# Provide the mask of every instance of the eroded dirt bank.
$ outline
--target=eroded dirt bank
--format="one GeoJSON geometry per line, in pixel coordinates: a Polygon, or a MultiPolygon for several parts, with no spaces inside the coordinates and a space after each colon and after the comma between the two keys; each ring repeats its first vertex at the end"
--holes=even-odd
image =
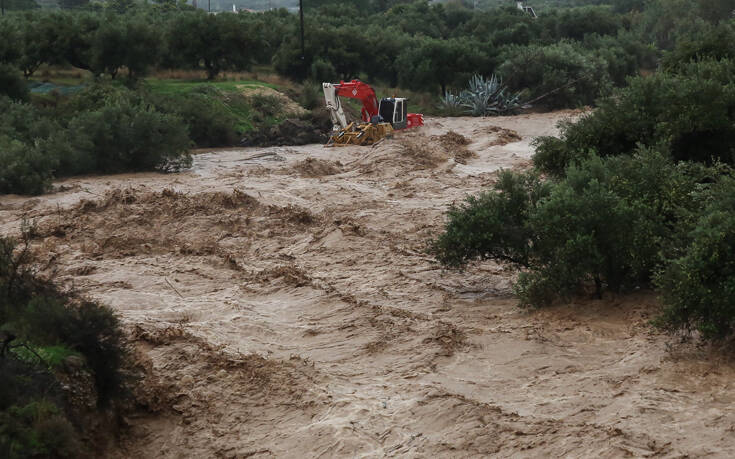
{"type": "Polygon", "coordinates": [[[123,457],[481,457],[492,455],[506,457],[735,456],[735,372],[732,365],[653,332],[647,325],[656,304],[649,294],[577,303],[536,312],[518,310],[509,288],[514,273],[495,263],[478,264],[464,273],[444,272],[422,253],[428,239],[439,231],[447,205],[493,184],[498,169],[527,167],[533,137],[555,133],[554,123],[572,112],[492,119],[430,119],[421,131],[402,134],[373,148],[285,147],[220,151],[197,155],[192,171],[171,175],[143,174],[73,179],[59,183],[66,191],[37,198],[0,197],[0,232],[16,234],[23,218],[37,221],[36,249],[47,271],[57,270],[56,278],[113,306],[124,320],[148,375],[140,392],[140,411],[129,419],[130,432],[116,454],[123,457]],[[465,147],[444,136],[451,129],[473,141],[465,147]]]}

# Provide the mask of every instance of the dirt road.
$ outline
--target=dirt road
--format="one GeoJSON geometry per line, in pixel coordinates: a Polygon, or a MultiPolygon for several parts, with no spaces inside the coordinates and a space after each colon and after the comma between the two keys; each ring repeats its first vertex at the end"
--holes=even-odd
{"type": "Polygon", "coordinates": [[[555,123],[572,112],[499,118],[429,119],[421,131],[402,134],[375,147],[325,148],[316,146],[229,150],[196,155],[192,171],[172,175],[142,174],[70,179],[57,184],[65,191],[36,198],[0,196],[0,232],[16,234],[23,218],[37,221],[36,250],[47,273],[57,269],[57,279],[116,308],[133,338],[146,376],[139,394],[140,411],[128,419],[131,430],[115,453],[124,457],[508,457],[735,456],[735,373],[732,363],[652,331],[647,324],[656,307],[651,294],[578,302],[541,311],[520,311],[509,289],[515,272],[491,262],[471,266],[465,273],[445,272],[423,253],[428,240],[440,230],[447,206],[492,185],[498,169],[528,167],[533,137],[555,133],[555,123]],[[451,129],[473,140],[465,149],[443,136],[451,129]]]}

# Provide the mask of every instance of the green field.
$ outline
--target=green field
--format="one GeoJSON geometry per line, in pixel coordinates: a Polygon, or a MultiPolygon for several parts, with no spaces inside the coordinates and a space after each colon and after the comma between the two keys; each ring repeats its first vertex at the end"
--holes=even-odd
{"type": "Polygon", "coordinates": [[[201,86],[210,86],[222,91],[237,91],[242,87],[268,87],[274,89],[280,89],[275,85],[253,80],[227,81],[188,80],[165,79],[149,78],[144,80],[145,86],[155,93],[170,95],[184,94],[201,86]]]}

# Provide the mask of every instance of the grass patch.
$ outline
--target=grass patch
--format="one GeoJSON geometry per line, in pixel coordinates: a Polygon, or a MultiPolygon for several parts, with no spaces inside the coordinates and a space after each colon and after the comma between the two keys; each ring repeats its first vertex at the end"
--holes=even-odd
{"type": "Polygon", "coordinates": [[[237,92],[243,87],[268,87],[274,89],[278,89],[277,85],[252,80],[230,81],[183,80],[161,79],[150,78],[145,80],[145,84],[152,92],[165,95],[180,95],[188,93],[202,86],[211,86],[216,88],[221,91],[230,92],[237,92]]]}
{"type": "Polygon", "coordinates": [[[14,348],[10,351],[19,359],[30,364],[36,364],[41,363],[46,365],[51,368],[56,368],[60,366],[68,356],[81,356],[79,353],[63,345],[50,345],[52,346],[22,347],[14,348]],[[40,363],[39,359],[43,359],[40,363]]]}
{"type": "Polygon", "coordinates": [[[185,98],[195,94],[206,96],[218,111],[226,113],[234,120],[234,128],[238,133],[243,134],[261,127],[274,125],[283,120],[273,102],[265,103],[260,103],[267,96],[243,96],[243,89],[264,87],[277,90],[276,85],[253,80],[225,81],[185,80],[159,79],[152,78],[145,80],[145,88],[152,94],[174,100],[185,98]]]}

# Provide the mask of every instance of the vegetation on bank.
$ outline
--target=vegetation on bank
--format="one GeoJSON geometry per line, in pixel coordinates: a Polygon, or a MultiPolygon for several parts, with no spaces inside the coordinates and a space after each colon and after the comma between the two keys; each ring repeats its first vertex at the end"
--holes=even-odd
{"type": "Polygon", "coordinates": [[[123,334],[117,319],[110,309],[96,302],[80,298],[60,290],[50,282],[39,278],[33,271],[29,245],[33,228],[24,228],[23,239],[0,238],[0,335],[2,342],[0,352],[0,373],[2,377],[0,388],[0,456],[8,458],[43,457],[70,457],[91,456],[90,432],[83,432],[88,422],[122,397],[125,379],[123,370],[126,354],[123,334]]]}
{"type": "MultiPolygon", "coordinates": [[[[129,171],[173,171],[190,166],[189,148],[228,146],[239,143],[249,132],[274,125],[293,114],[285,112],[281,100],[268,93],[258,93],[257,88],[269,88],[266,84],[224,82],[213,84],[198,82],[152,80],[132,89],[122,85],[105,82],[90,82],[81,90],[66,96],[51,95],[34,98],[33,104],[0,95],[0,193],[38,194],[47,191],[53,178],[93,173],[115,173],[129,171]]],[[[299,114],[309,122],[311,113],[299,114]]],[[[26,91],[20,99],[29,98],[26,91]]]]}
{"type": "Polygon", "coordinates": [[[522,268],[514,288],[522,305],[540,307],[587,292],[600,297],[606,292],[624,292],[642,288],[656,288],[662,295],[663,311],[655,324],[672,331],[696,331],[703,340],[720,340],[732,337],[735,331],[732,272],[735,261],[734,176],[735,67],[729,52],[713,51],[708,40],[700,40],[701,51],[679,52],[680,47],[691,47],[693,42],[678,45],[667,58],[667,67],[651,76],[634,78],[577,121],[562,123],[560,137],[544,137],[537,140],[533,171],[524,173],[503,172],[493,189],[451,208],[445,230],[434,242],[431,250],[444,265],[459,267],[478,259],[502,260],[522,268]]]}

